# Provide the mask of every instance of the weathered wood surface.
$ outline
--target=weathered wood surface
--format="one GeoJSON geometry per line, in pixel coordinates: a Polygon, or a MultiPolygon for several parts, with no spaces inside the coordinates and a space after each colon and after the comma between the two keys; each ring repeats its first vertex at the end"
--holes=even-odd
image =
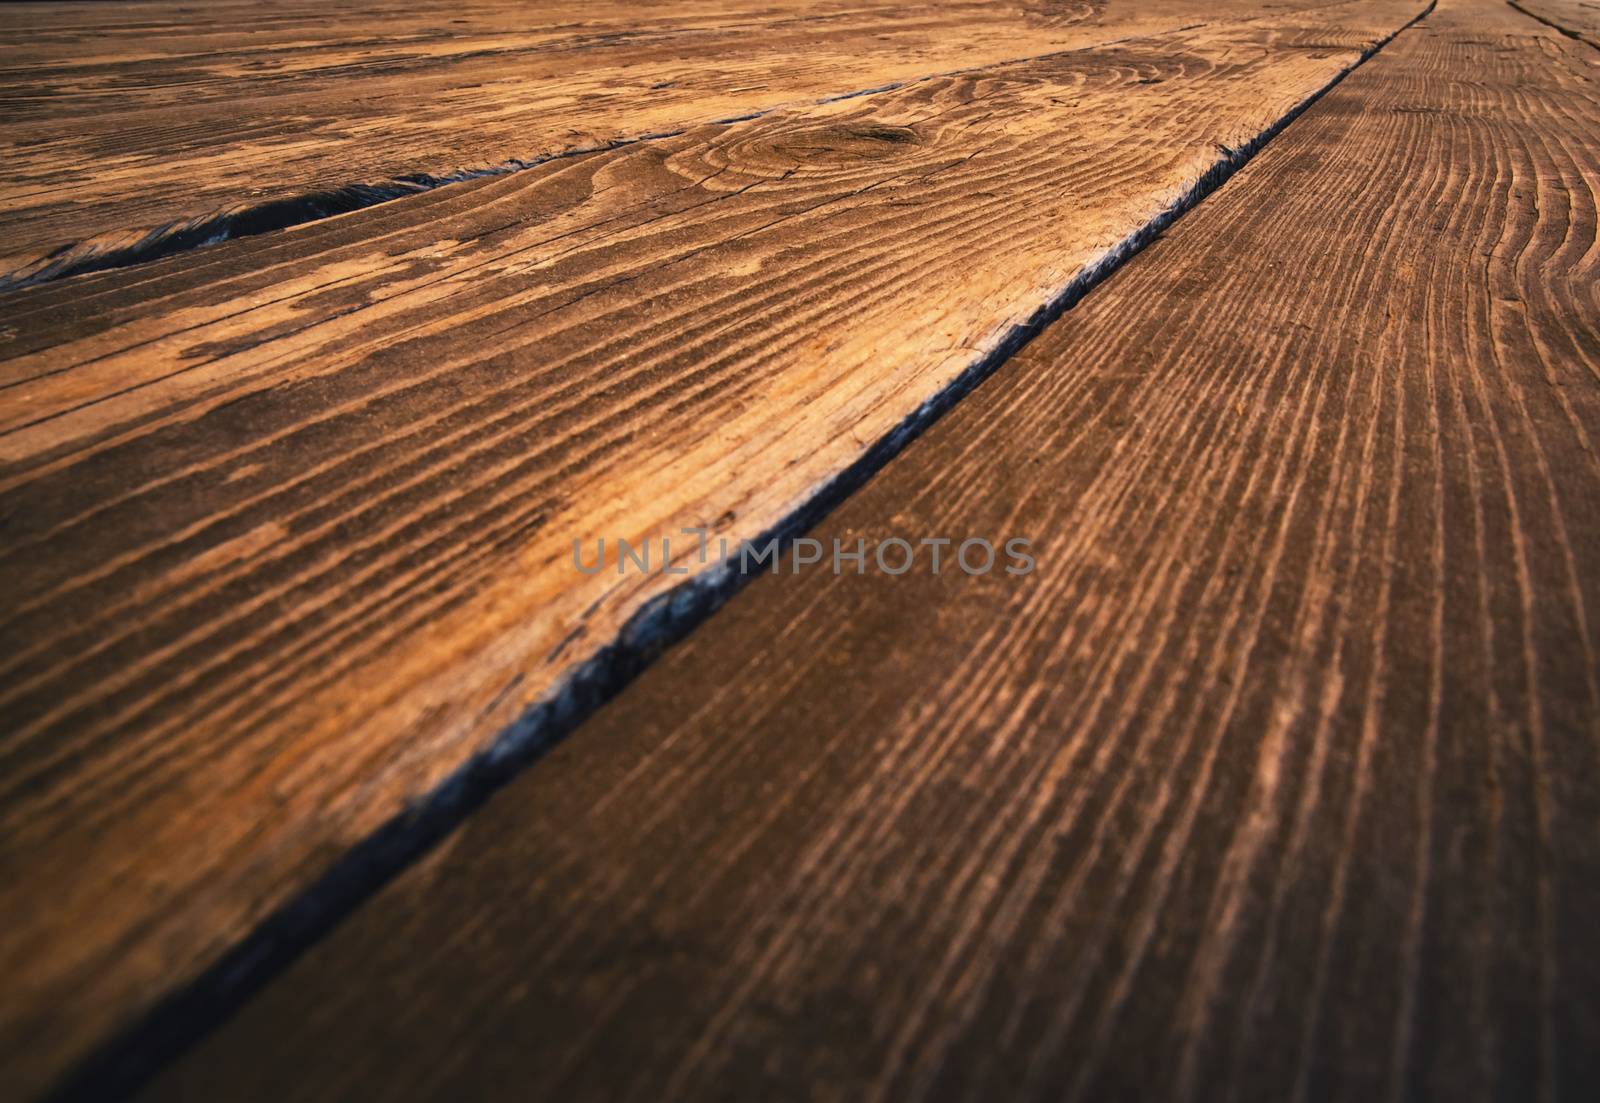
{"type": "Polygon", "coordinates": [[[0,1061],[21,1089],[36,1085],[209,961],[357,842],[492,744],[679,577],[581,577],[572,566],[573,539],[660,537],[697,524],[734,539],[767,531],[991,350],[1036,309],[1420,9],[1416,0],[1370,0],[1226,24],[952,77],[571,159],[132,269],[62,281],[8,297],[0,359],[0,517],[4,518],[0,701],[9,729],[0,750],[0,972],[0,1061]]]}
{"type": "MultiPolygon", "coordinates": [[[[1314,5],[1174,0],[1109,5],[1095,0],[917,4],[888,0],[714,0],[644,6],[608,0],[426,2],[367,0],[352,4],[227,0],[198,8],[188,3],[3,4],[0,17],[0,279],[45,276],[136,246],[157,230],[310,196],[337,206],[337,189],[523,162],[918,77],[1269,10],[1314,5]]],[[[265,217],[295,217],[288,208],[265,217]]]]}
{"type": "Polygon", "coordinates": [[[1600,3],[1595,0],[1513,0],[1512,6],[1525,12],[1572,37],[1600,49],[1600,3]]]}
{"type": "Polygon", "coordinates": [[[154,1086],[149,1098],[925,1099],[1589,1099],[1600,1076],[1600,727],[1600,459],[1600,308],[1595,196],[1600,187],[1600,89],[1591,52],[1496,3],[1448,0],[1310,110],[1232,181],[1040,337],[812,533],[821,539],[1027,534],[1039,564],[1031,577],[806,573],[757,581],[154,1086]]]}

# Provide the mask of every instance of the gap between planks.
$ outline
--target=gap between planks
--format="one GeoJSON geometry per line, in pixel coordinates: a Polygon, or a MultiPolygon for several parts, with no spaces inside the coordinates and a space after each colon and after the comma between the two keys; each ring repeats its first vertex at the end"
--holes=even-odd
{"type": "Polygon", "coordinates": [[[1587,18],[1575,9],[1581,5],[1570,0],[1529,0],[1525,3],[1514,0],[1507,0],[1508,5],[1514,10],[1535,20],[1574,40],[1600,50],[1600,5],[1589,3],[1590,12],[1587,18]]]}
{"type": "MultiPolygon", "coordinates": [[[[328,834],[329,827],[349,838],[350,832],[355,832],[355,839],[369,834],[387,821],[400,832],[411,831],[412,822],[404,814],[400,820],[387,820],[389,808],[394,808],[394,795],[416,786],[416,782],[400,775],[400,781],[384,781],[389,797],[380,789],[377,793],[371,792],[371,778],[363,778],[356,772],[355,775],[350,775],[350,780],[355,781],[355,789],[351,789],[365,804],[339,811],[338,815],[347,815],[347,820],[333,824],[314,824],[314,835],[305,840],[279,838],[270,841],[270,847],[258,851],[250,863],[245,863],[247,873],[257,861],[285,861],[285,854],[294,866],[286,872],[279,869],[258,884],[250,884],[237,900],[227,900],[227,893],[237,892],[237,888],[231,887],[224,874],[235,874],[240,867],[240,859],[231,847],[238,847],[238,842],[230,842],[229,847],[220,847],[218,854],[222,855],[222,863],[205,868],[207,862],[216,860],[216,854],[198,862],[193,852],[181,861],[174,861],[170,856],[157,861],[158,868],[152,868],[149,872],[131,871],[134,882],[144,882],[144,884],[162,884],[162,892],[169,892],[174,873],[205,882],[209,898],[200,912],[184,912],[180,907],[176,912],[168,911],[168,903],[157,898],[157,908],[149,915],[154,924],[171,924],[173,921],[179,926],[162,933],[162,944],[178,950],[179,961],[204,962],[225,950],[233,937],[228,933],[238,929],[238,919],[229,919],[229,916],[236,916],[243,903],[261,909],[261,900],[274,905],[284,898],[292,898],[304,888],[305,869],[325,873],[334,859],[325,855],[328,848],[338,849],[342,845],[338,836],[328,834]]],[[[949,398],[953,387],[970,386],[975,365],[992,365],[991,359],[996,351],[1014,343],[1019,337],[1018,322],[1024,322],[1024,333],[1026,333],[1026,320],[1039,311],[1050,311],[1052,297],[1058,295],[1058,289],[1029,301],[1034,296],[1034,291],[1024,291],[1020,299],[1018,282],[1001,286],[1010,288],[1001,299],[1006,308],[1022,316],[1013,315],[1013,319],[991,319],[985,325],[998,325],[990,336],[979,343],[978,351],[966,351],[951,366],[942,379],[934,379],[909,416],[912,427],[923,423],[949,398]],[[984,351],[982,344],[987,344],[987,351],[984,351]]],[[[256,751],[251,751],[250,746],[235,751],[234,757],[246,756],[246,783],[260,789],[262,781],[268,786],[277,786],[277,796],[266,794],[276,800],[291,800],[291,802],[298,802],[299,806],[308,802],[318,808],[318,815],[328,815],[326,805],[330,802],[330,791],[325,787],[329,780],[338,780],[338,775],[325,769],[331,763],[330,754],[338,753],[339,745],[323,746],[319,739],[309,737],[318,733],[302,735],[302,746],[298,749],[286,748],[283,744],[266,744],[266,748],[282,762],[287,750],[289,762],[311,750],[322,756],[323,770],[291,774],[293,780],[286,782],[282,775],[259,778],[261,762],[256,762],[256,765],[248,764],[248,756],[256,751]],[[307,789],[315,788],[309,781],[322,779],[322,792],[309,792],[307,789]]],[[[837,450],[819,466],[814,465],[791,478],[799,480],[793,484],[800,489],[800,501],[816,501],[816,482],[835,478],[840,467],[852,472],[857,480],[867,470],[862,464],[862,455],[866,455],[866,467],[882,462],[904,439],[908,425],[904,405],[897,411],[893,404],[878,413],[875,431],[866,432],[868,438],[877,440],[875,451],[855,447],[847,463],[837,463],[839,454],[837,450]]],[[[138,275],[133,275],[131,282],[119,283],[109,277],[91,277],[90,281],[78,282],[75,287],[59,287],[52,299],[51,288],[30,291],[29,296],[38,296],[29,300],[38,305],[39,302],[45,304],[45,309],[54,309],[54,304],[72,303],[74,296],[88,296],[93,301],[94,295],[112,299],[112,313],[94,315],[96,325],[118,325],[117,317],[112,317],[117,308],[117,295],[130,298],[133,303],[139,303],[138,296],[154,294],[163,297],[160,301],[170,301],[177,296],[175,291],[163,285],[162,280],[171,282],[171,267],[163,268],[155,265],[150,272],[139,272],[138,275]]],[[[437,764],[406,764],[413,772],[421,765],[424,770],[420,791],[427,792],[430,789],[437,791],[438,784],[445,784],[443,796],[437,797],[438,803],[435,807],[448,807],[450,800],[458,799],[462,788],[468,788],[473,774],[481,771],[501,772],[506,766],[505,758],[508,752],[526,751],[528,742],[535,735],[528,724],[528,717],[523,717],[523,726],[508,735],[503,732],[487,759],[479,759],[477,767],[470,767],[466,773],[456,773],[454,781],[441,781],[437,772],[438,765],[449,768],[457,767],[447,754],[437,764]]],[[[70,989],[82,993],[85,999],[94,999],[101,1008],[101,1015],[125,1018],[128,1012],[123,1001],[127,1001],[125,994],[101,1001],[99,998],[115,992],[115,986],[134,984],[146,992],[153,978],[141,977],[127,970],[146,969],[147,965],[134,957],[118,956],[116,969],[107,969],[106,961],[97,963],[93,970],[96,985],[110,985],[112,988],[100,988],[98,993],[92,995],[83,985],[91,985],[83,973],[70,983],[70,989]]],[[[659,594],[649,599],[657,603],[646,607],[642,614],[636,608],[622,630],[622,648],[635,648],[629,661],[636,661],[644,659],[662,641],[654,638],[657,629],[665,627],[658,621],[651,623],[651,618],[666,618],[671,615],[699,616],[704,610],[683,610],[670,608],[670,599],[659,594]],[[652,631],[640,632],[640,624],[646,624],[652,631]]],[[[1214,149],[1189,163],[1200,168],[1198,179],[1202,179],[1203,184],[1214,184],[1216,177],[1237,163],[1238,154],[1235,152],[1261,137],[1261,127],[1242,132],[1224,127],[1215,137],[1222,139],[1221,145],[1227,148],[1220,159],[1214,149]]],[[[229,816],[237,816],[238,822],[250,826],[251,832],[259,830],[264,813],[259,804],[238,804],[237,799],[229,809],[211,808],[210,813],[199,803],[207,795],[203,791],[186,794],[180,798],[189,816],[202,816],[209,829],[225,827],[229,816]]],[[[133,845],[137,839],[141,844],[147,839],[144,831],[154,831],[154,823],[147,823],[146,829],[138,828],[138,820],[122,824],[106,834],[106,824],[85,828],[72,818],[62,821],[64,828],[75,831],[86,828],[102,840],[96,845],[118,844],[119,839],[123,845],[133,845]]],[[[158,816],[160,823],[165,824],[164,832],[175,832],[189,841],[186,845],[201,845],[211,840],[194,838],[191,833],[194,823],[187,823],[182,816],[174,816],[173,807],[166,805],[165,809],[145,804],[132,809],[148,821],[151,816],[158,816]]],[[[474,693],[482,693],[481,699],[491,713],[499,716],[521,709],[520,699],[507,695],[504,679],[483,679],[482,690],[474,690],[474,693]]],[[[579,687],[583,692],[566,694],[565,698],[559,695],[554,704],[547,704],[547,712],[532,715],[559,725],[569,721],[574,708],[588,708],[594,701],[588,687],[579,687]]],[[[749,511],[755,522],[746,521],[747,525],[754,522],[757,528],[746,528],[746,533],[750,531],[771,531],[795,523],[795,501],[781,501],[765,509],[766,520],[762,520],[763,511],[749,511]]],[[[1182,203],[1188,194],[1192,203],[1194,178],[1183,180],[1174,197],[1157,189],[1157,197],[1162,197],[1154,211],[1155,218],[1169,215],[1174,202],[1182,203]]],[[[1325,64],[1329,71],[1321,80],[1310,82],[1284,106],[1292,109],[1347,69],[1347,64],[1325,64]]],[[[1081,251],[1087,255],[1080,264],[1088,264],[1091,272],[1096,264],[1106,264],[1106,257],[1115,250],[1126,250],[1131,245],[1124,231],[1112,244],[1081,251]]],[[[598,677],[601,681],[619,676],[614,667],[613,672],[605,672],[606,663],[618,663],[618,655],[600,655],[597,660],[594,642],[591,642],[586,657],[589,676],[598,677]]],[[[248,279],[274,280],[272,271],[258,271],[258,265],[249,262],[257,256],[272,256],[272,248],[276,246],[266,243],[250,253],[236,253],[245,260],[248,279]]],[[[51,450],[35,471],[47,474],[71,470],[61,465],[70,460],[71,451],[51,450]]],[[[411,729],[404,726],[389,728],[389,735],[386,736],[387,743],[371,744],[362,749],[363,754],[376,757],[398,745],[394,743],[395,736],[407,734],[411,729]]],[[[37,840],[38,823],[28,815],[23,815],[20,807],[10,807],[11,821],[19,832],[29,832],[37,840]]],[[[323,735],[331,730],[326,724],[349,724],[353,719],[358,720],[360,717],[352,716],[352,708],[329,715],[325,710],[312,712],[314,716],[322,717],[323,735]]],[[[125,924],[139,918],[118,912],[117,908],[95,908],[90,913],[106,924],[125,924]]],[[[1122,58],[1134,57],[1133,66],[1161,66],[1160,53],[1125,54],[1115,64],[1128,64],[1122,58]]],[[[342,226],[327,228],[332,233],[355,235],[365,224],[358,218],[336,219],[342,226]]],[[[184,424],[194,424],[194,419],[205,415],[210,408],[227,408],[227,407],[203,407],[198,413],[184,413],[184,420],[164,425],[160,421],[154,421],[158,431],[167,431],[175,423],[180,433],[184,424]]],[[[99,446],[105,432],[91,425],[78,427],[81,441],[99,446]]],[[[158,764],[173,752],[183,749],[152,743],[149,752],[141,752],[147,761],[153,755],[158,764]]],[[[226,270],[235,255],[232,247],[217,251],[209,266],[226,270]]],[[[184,271],[182,279],[201,279],[206,280],[206,295],[210,295],[210,273],[202,266],[184,271]]],[[[1383,34],[1366,37],[1365,42],[1362,42],[1363,35],[1351,35],[1360,43],[1360,50],[1370,50],[1372,41],[1384,40],[1394,33],[1394,24],[1383,34]]],[[[186,772],[182,777],[186,786],[194,786],[195,789],[206,789],[205,776],[186,772]]],[[[717,594],[717,580],[703,580],[701,599],[714,599],[717,594]]],[[[181,978],[195,966],[186,963],[165,970],[167,977],[181,978]]],[[[80,949],[88,949],[93,945],[87,925],[80,925],[80,927],[74,931],[85,938],[80,949]]],[[[62,833],[51,838],[54,846],[67,852],[73,851],[62,833]]],[[[277,913],[289,917],[292,926],[294,922],[306,922],[304,912],[291,910],[277,913]]],[[[299,234],[289,246],[306,247],[307,243],[319,242],[317,238],[299,234]]],[[[223,969],[234,970],[246,964],[245,957],[231,957],[223,969]]],[[[315,913],[313,922],[325,922],[325,917],[315,917],[319,904],[301,899],[302,908],[308,908],[315,913]]],[[[15,957],[21,967],[21,961],[40,965],[35,951],[15,957]]],[[[261,345],[259,339],[241,347],[246,354],[255,355],[261,345]]],[[[64,800],[64,802],[74,802],[77,798],[70,791],[59,791],[54,800],[64,800]]],[[[539,685],[528,685],[524,692],[538,697],[545,694],[539,685]]],[[[1195,50],[1195,42],[1205,42],[1203,37],[1191,42],[1176,37],[1175,43],[1186,43],[1184,50],[1195,50]]],[[[959,163],[970,162],[974,154],[970,154],[962,162],[953,162],[946,166],[934,166],[937,174],[959,163]]],[[[263,940],[248,947],[248,954],[260,953],[266,946],[263,940]]],[[[139,799],[137,793],[118,791],[117,800],[139,799]]],[[[122,739],[125,740],[125,745],[137,752],[139,744],[123,732],[122,739]]],[[[1287,41],[1284,62],[1290,61],[1289,51],[1293,50],[1293,34],[1287,41]]],[[[140,855],[126,855],[119,856],[123,866],[131,859],[142,860],[140,855]]],[[[94,808],[90,815],[104,818],[106,808],[94,808]]],[[[1283,119],[1281,114],[1266,120],[1268,128],[1283,119]]],[[[1059,239],[1048,245],[1048,251],[1061,251],[1059,239]]],[[[864,194],[868,186],[848,192],[847,197],[864,194]]],[[[93,889],[99,892],[105,887],[101,877],[93,877],[94,884],[102,886],[93,889]]],[[[578,168],[592,168],[585,158],[578,158],[578,168]]],[[[960,88],[971,85],[971,80],[960,80],[952,83],[960,88]]],[[[46,570],[62,567],[62,564],[43,564],[37,566],[46,570]]],[[[13,490],[29,485],[27,481],[10,483],[13,490]]],[[[373,853],[367,852],[358,858],[358,861],[373,860],[373,853]]],[[[17,881],[10,885],[12,893],[22,892],[17,881]]],[[[86,892],[93,885],[78,885],[77,892],[86,892]]],[[[100,871],[97,866],[94,869],[85,869],[83,877],[100,871]]],[[[1018,75],[1008,75],[1006,83],[1018,82],[1018,75]]],[[[54,884],[60,884],[59,869],[53,875],[54,884]]],[[[1273,55],[1270,50],[1263,54],[1261,64],[1273,55]]],[[[483,724],[483,712],[478,712],[476,724],[483,724]]],[[[1363,8],[1382,8],[1381,5],[1355,5],[1363,8]]],[[[98,804],[115,804],[115,800],[99,800],[98,804]]],[[[393,218],[405,218],[411,215],[410,210],[393,218]]],[[[60,547],[58,554],[67,554],[69,547],[60,547]]],[[[1295,75],[1294,80],[1306,80],[1307,75],[1295,75]]],[[[1083,59],[1083,63],[1093,66],[1094,59],[1083,59]]],[[[52,815],[61,815],[61,807],[57,806],[52,815]]],[[[857,109],[849,103],[839,109],[857,109]]],[[[394,725],[394,717],[387,717],[387,724],[394,725]]],[[[222,973],[217,972],[210,975],[215,981],[222,973]]],[[[1412,7],[1408,18],[1414,18],[1416,12],[1412,7]]],[[[226,558],[234,554],[234,551],[222,552],[226,558]]],[[[1133,219],[1133,226],[1141,226],[1139,219],[1133,219]]],[[[342,746],[356,746],[347,739],[342,746]]],[[[472,655],[477,656],[477,648],[469,648],[472,655]]],[[[517,685],[517,677],[512,677],[510,684],[517,685]]],[[[238,243],[238,247],[246,247],[250,243],[238,243]]],[[[284,768],[274,763],[274,771],[284,768]]],[[[229,781],[229,786],[237,786],[237,781],[229,781]]],[[[845,153],[851,152],[851,147],[846,144],[845,153]]],[[[339,868],[346,875],[350,868],[339,868]]],[[[275,930],[275,935],[282,935],[282,929],[275,930]]],[[[122,475],[122,467],[118,466],[118,477],[122,475]]],[[[67,414],[77,416],[69,407],[67,414]]],[[[18,949],[18,943],[13,943],[12,950],[18,949]]],[[[427,648],[422,648],[422,655],[427,655],[427,648]]],[[[341,800],[351,800],[348,793],[341,800]]],[[[139,311],[132,311],[130,317],[139,314],[139,311]]],[[[92,847],[89,855],[94,858],[94,851],[92,847]]],[[[118,932],[117,939],[126,937],[118,932]]],[[[1310,53],[1313,62],[1318,57],[1310,53]]],[[[78,812],[79,817],[89,810],[78,812]]],[[[463,715],[470,716],[470,708],[463,715]]],[[[241,401],[236,398],[231,406],[241,401]]],[[[609,163],[603,162],[603,157],[595,163],[609,163]]],[[[218,545],[227,549],[227,543],[218,545]]],[[[1299,62],[1299,54],[1293,56],[1299,62]]],[[[362,708],[358,702],[354,708],[362,708]]],[[[1068,69],[1069,75],[1076,70],[1068,69]]],[[[74,488],[79,483],[74,479],[74,488]]],[[[1326,40],[1326,34],[1322,35],[1322,40],[1326,40]]],[[[161,692],[168,692],[164,686],[161,692]]],[[[41,1057],[36,1051],[34,1057],[41,1057]]],[[[1291,67],[1291,72],[1299,72],[1291,67]]],[[[81,859],[84,853],[78,852],[81,859]]],[[[474,623],[477,623],[478,618],[474,618],[474,623]]],[[[837,141],[837,134],[835,134],[835,141],[837,141]]]]}
{"type": "MultiPolygon", "coordinates": [[[[52,67],[21,54],[15,70],[29,91],[13,96],[23,106],[0,132],[14,151],[0,184],[0,211],[11,231],[0,258],[0,291],[148,261],[204,245],[306,223],[453,183],[709,126],[901,87],[915,79],[1036,60],[1225,19],[1231,11],[1193,0],[1168,3],[1157,16],[1116,15],[1088,2],[1037,15],[1003,6],[945,5],[927,10],[871,1],[852,10],[762,4],[741,17],[739,0],[675,14],[640,27],[633,7],[590,3],[564,24],[560,7],[540,9],[555,31],[524,30],[513,6],[511,26],[500,26],[507,5],[479,2],[460,8],[474,26],[459,39],[427,22],[439,13],[370,2],[343,7],[334,21],[314,10],[309,26],[271,28],[293,42],[261,44],[252,9],[237,18],[248,49],[209,48],[174,75],[162,68],[182,61],[183,33],[168,33],[156,49],[136,35],[122,48],[147,53],[132,63],[52,67]],[[169,82],[190,92],[197,70],[225,90],[174,109],[169,82]],[[312,63],[330,48],[352,54],[362,62],[331,70],[312,63]],[[350,47],[338,36],[382,24],[385,32],[350,47]],[[51,104],[95,124],[63,131],[51,104]],[[258,74],[237,54],[267,54],[275,70],[258,74]],[[718,59],[718,72],[678,70],[694,56],[718,59]],[[756,72],[767,78],[746,87],[728,87],[731,79],[756,72]],[[126,110],[137,124],[102,134],[126,110]],[[763,42],[755,58],[744,58],[738,43],[763,42]],[[1018,57],[1018,38],[1046,48],[1018,57]],[[177,57],[157,58],[171,41],[177,57]],[[628,33],[601,33],[612,22],[628,33]],[[859,91],[836,91],[852,79],[859,91]],[[463,109],[475,123],[460,128],[463,109]]],[[[34,29],[69,34],[78,12],[55,8],[63,27],[34,29]]],[[[27,9],[11,8],[0,16],[20,21],[27,9]]],[[[196,33],[179,8],[178,30],[196,33]]],[[[17,27],[16,51],[28,41],[17,27]]]]}
{"type": "Polygon", "coordinates": [[[553,1098],[1144,1099],[1588,1098],[1600,1069],[1594,917],[1600,900],[1599,463],[1600,357],[1594,251],[1600,127],[1591,59],[1496,5],[1446,0],[1439,14],[1312,112],[1225,190],[1038,340],[828,519],[821,538],[1029,533],[1040,537],[1035,589],[1005,579],[805,573],[757,582],[603,711],[153,1085],[149,1098],[379,1096],[396,1089],[460,1098],[515,1084],[553,1098]]]}

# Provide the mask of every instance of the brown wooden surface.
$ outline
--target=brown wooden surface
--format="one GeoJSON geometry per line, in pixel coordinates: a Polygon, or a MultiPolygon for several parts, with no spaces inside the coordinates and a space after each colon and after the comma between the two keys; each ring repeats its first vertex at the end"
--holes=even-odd
{"type": "Polygon", "coordinates": [[[1512,6],[1583,42],[1600,49],[1600,3],[1595,0],[1513,0],[1512,6]]]}
{"type": "Polygon", "coordinates": [[[1417,0],[1369,0],[1238,21],[953,76],[572,159],[134,268],[57,282],[6,298],[0,365],[0,517],[4,517],[0,767],[1,1057],[14,1084],[33,1087],[207,964],[354,845],[507,733],[677,577],[579,577],[571,563],[573,539],[661,536],[693,523],[734,539],[766,532],[994,348],[1033,312],[1421,9],[1417,0]]]}
{"type": "Polygon", "coordinates": [[[530,4],[508,0],[368,0],[339,4],[224,0],[209,3],[11,4],[0,6],[0,135],[0,280],[51,274],[195,220],[417,174],[440,176],[556,155],[916,78],[1234,17],[1319,4],[1188,0],[903,3],[899,0],[706,0],[647,5],[591,0],[530,4]]]}
{"type": "Polygon", "coordinates": [[[1590,1099],[1600,1076],[1600,686],[1600,340],[1595,197],[1600,179],[1600,94],[1592,51],[1486,0],[1448,0],[1309,111],[1232,181],[1035,341],[811,534],[823,540],[1029,535],[1039,567],[1031,577],[807,573],[759,580],[154,1086],[148,1098],[1390,1099],[1590,1099]]]}

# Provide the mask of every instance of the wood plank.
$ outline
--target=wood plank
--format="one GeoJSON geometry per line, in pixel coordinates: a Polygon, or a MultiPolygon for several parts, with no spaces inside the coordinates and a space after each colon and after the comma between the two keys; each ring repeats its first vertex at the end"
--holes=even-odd
{"type": "Polygon", "coordinates": [[[1593,0],[1511,0],[1511,6],[1578,40],[1600,49],[1600,4],[1593,0]]]}
{"type": "Polygon", "coordinates": [[[1414,0],[1369,0],[918,83],[892,91],[563,161],[151,265],[38,287],[9,300],[0,447],[5,595],[0,700],[10,730],[0,750],[1,966],[10,980],[0,1012],[0,1057],[23,1084],[35,1084],[209,962],[360,840],[469,767],[519,750],[619,661],[646,650],[650,628],[705,599],[713,577],[579,575],[572,565],[574,539],[659,539],[694,524],[735,541],[772,530],[997,348],[1023,322],[1419,9],[1414,0]]]}
{"type": "Polygon", "coordinates": [[[8,4],[0,8],[0,214],[7,231],[0,247],[0,285],[144,254],[156,245],[310,217],[303,205],[332,210],[412,187],[411,179],[525,162],[928,75],[1261,12],[1251,0],[1174,0],[1131,6],[1073,0],[996,4],[971,2],[906,4],[890,0],[707,0],[646,7],[614,0],[565,0],[536,6],[505,0],[364,0],[350,4],[224,0],[220,3],[8,4]]]}
{"type": "Polygon", "coordinates": [[[1600,183],[1600,92],[1592,52],[1486,0],[1448,0],[1310,110],[1233,180],[1023,351],[810,534],[820,540],[1029,535],[1038,569],[1023,579],[920,568],[900,577],[813,569],[759,580],[154,1085],[146,1098],[467,1098],[507,1091],[551,1099],[803,1098],[822,1099],[1587,1099],[1599,1077],[1600,669],[1600,300],[1595,199],[1600,183]]]}

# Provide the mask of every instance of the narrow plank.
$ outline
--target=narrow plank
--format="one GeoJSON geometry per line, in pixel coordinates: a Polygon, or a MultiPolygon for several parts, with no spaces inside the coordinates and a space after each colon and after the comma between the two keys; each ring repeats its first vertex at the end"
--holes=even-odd
{"type": "MultiPolygon", "coordinates": [[[[637,545],[697,524],[736,541],[769,531],[1005,341],[1009,332],[1419,9],[1414,0],[1371,0],[917,83],[894,91],[564,161],[148,266],[43,286],[12,299],[0,369],[0,514],[6,523],[0,697],[9,730],[0,750],[1,967],[10,979],[0,1010],[0,1057],[24,1086],[37,1083],[209,962],[344,852],[480,756],[512,753],[571,701],[574,672],[603,677],[622,630],[644,608],[663,618],[705,597],[707,577],[579,575],[573,541],[625,537],[637,545]]],[[[649,645],[630,629],[625,654],[649,645]]]]}
{"type": "Polygon", "coordinates": [[[1447,0],[1309,111],[1234,179],[1033,343],[810,534],[821,540],[1027,535],[1039,566],[1024,579],[921,568],[900,577],[813,569],[758,581],[153,1086],[146,1098],[308,1099],[515,1094],[548,1099],[1588,1099],[1599,1077],[1600,669],[1600,479],[1599,87],[1591,52],[1488,0],[1447,0]]]}
{"type": "Polygon", "coordinates": [[[1592,0],[1511,0],[1511,6],[1578,40],[1600,49],[1600,4],[1592,0]]]}
{"type": "Polygon", "coordinates": [[[0,284],[71,271],[184,232],[204,239],[228,228],[225,218],[252,209],[258,222],[297,218],[295,202],[312,196],[321,209],[361,201],[343,188],[392,185],[398,177],[435,176],[524,162],[942,72],[1261,12],[1254,0],[1173,0],[1133,6],[1074,0],[994,5],[974,2],[905,4],[888,0],[708,0],[648,7],[608,0],[546,2],[366,0],[351,4],[225,0],[219,3],[9,4],[0,8],[0,214],[7,231],[0,249],[0,284]]]}

